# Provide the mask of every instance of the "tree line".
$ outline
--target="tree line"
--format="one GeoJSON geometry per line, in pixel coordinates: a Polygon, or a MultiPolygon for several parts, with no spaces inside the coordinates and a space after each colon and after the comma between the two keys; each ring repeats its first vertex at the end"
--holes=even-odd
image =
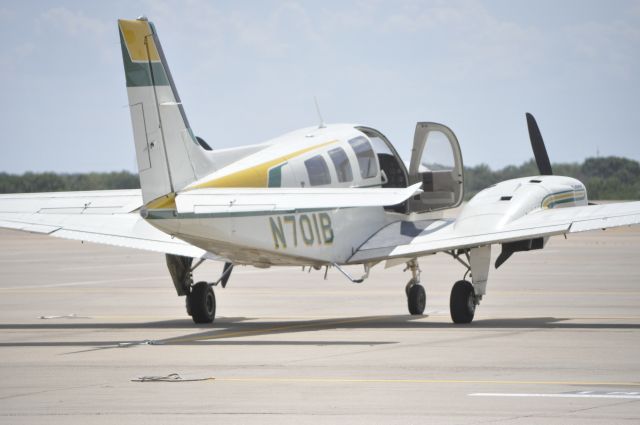
{"type": "MultiPolygon", "coordinates": [[[[552,164],[553,173],[557,175],[574,177],[585,184],[589,199],[600,200],[640,200],[640,163],[634,160],[618,157],[599,157],[597,158],[589,158],[581,163],[558,163],[552,164]]],[[[468,199],[483,189],[504,180],[520,177],[533,176],[539,174],[534,159],[519,166],[508,166],[500,170],[493,171],[486,165],[480,165],[472,167],[465,167],[465,198],[468,199]]]]}
{"type": "MultiPolygon", "coordinates": [[[[560,163],[552,164],[554,174],[575,177],[586,185],[589,198],[602,200],[613,199],[617,200],[640,199],[640,163],[631,159],[616,157],[603,157],[599,158],[588,158],[582,163],[560,163]]],[[[140,188],[137,174],[126,171],[104,173],[81,173],[63,174],[48,172],[38,173],[28,172],[21,175],[0,173],[0,193],[14,193],[127,189],[140,188]]],[[[532,160],[518,166],[508,166],[499,170],[493,170],[485,164],[465,168],[465,198],[468,199],[481,190],[501,181],[513,178],[538,175],[536,163],[532,160]]]]}
{"type": "Polygon", "coordinates": [[[132,189],[140,187],[138,175],[125,171],[118,172],[98,173],[97,172],[87,173],[82,173],[62,174],[50,172],[44,172],[40,173],[28,172],[20,175],[4,173],[0,173],[0,193],[54,192],[65,191],[79,191],[98,190],[121,189],[132,189]]]}

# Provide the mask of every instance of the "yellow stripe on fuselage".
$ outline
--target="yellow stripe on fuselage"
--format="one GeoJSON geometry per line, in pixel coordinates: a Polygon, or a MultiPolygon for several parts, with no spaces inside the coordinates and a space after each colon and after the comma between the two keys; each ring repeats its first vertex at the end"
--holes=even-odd
{"type": "MultiPolygon", "coordinates": [[[[190,190],[202,188],[214,188],[247,187],[267,187],[268,183],[268,171],[274,166],[316,149],[338,142],[338,139],[305,148],[260,164],[199,184],[185,190],[190,190]]],[[[176,209],[175,197],[176,193],[170,193],[154,200],[145,205],[149,209],[176,209]]]]}
{"type": "Polygon", "coordinates": [[[175,201],[176,193],[171,193],[158,198],[157,198],[150,202],[146,205],[147,209],[171,209],[176,210],[176,205],[175,201]]]}
{"type": "Polygon", "coordinates": [[[311,151],[337,142],[337,140],[331,141],[305,148],[286,155],[281,156],[272,160],[211,180],[188,188],[187,190],[203,188],[216,188],[247,187],[268,187],[268,171],[273,167],[291,159],[311,151]]]}
{"type": "Polygon", "coordinates": [[[133,62],[148,62],[149,60],[155,62],[160,62],[160,56],[152,36],[152,30],[148,21],[138,20],[119,20],[118,22],[124,38],[127,49],[129,53],[130,57],[133,62]]]}

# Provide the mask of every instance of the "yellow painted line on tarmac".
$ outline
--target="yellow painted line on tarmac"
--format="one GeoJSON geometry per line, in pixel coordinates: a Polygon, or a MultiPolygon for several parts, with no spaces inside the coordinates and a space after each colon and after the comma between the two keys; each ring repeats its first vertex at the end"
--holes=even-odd
{"type": "Polygon", "coordinates": [[[190,342],[228,338],[233,338],[260,335],[268,334],[283,331],[288,331],[302,329],[321,330],[319,329],[331,328],[335,326],[350,323],[362,323],[376,321],[391,318],[396,316],[376,316],[372,317],[353,318],[340,320],[322,322],[306,323],[290,325],[286,325],[260,329],[231,332],[224,332],[208,336],[204,335],[172,339],[168,339],[167,343],[190,342]]]}
{"type": "Polygon", "coordinates": [[[475,384],[498,385],[542,385],[565,386],[579,386],[640,387],[640,382],[614,382],[592,381],[553,381],[531,380],[475,380],[453,379],[394,379],[372,378],[347,378],[291,377],[215,377],[214,380],[223,382],[274,383],[377,383],[400,384],[475,384]]]}

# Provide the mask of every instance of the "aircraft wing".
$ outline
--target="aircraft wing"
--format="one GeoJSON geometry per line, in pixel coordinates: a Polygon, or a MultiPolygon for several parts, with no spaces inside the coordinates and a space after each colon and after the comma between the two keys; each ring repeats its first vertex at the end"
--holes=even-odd
{"type": "Polygon", "coordinates": [[[104,191],[37,193],[29,194],[8,194],[0,195],[0,227],[50,235],[56,237],[159,252],[197,258],[220,259],[203,250],[171,236],[155,228],[142,219],[137,211],[142,205],[142,198],[140,190],[106,190],[104,191]]]}
{"type": "Polygon", "coordinates": [[[304,209],[324,209],[359,207],[377,207],[400,204],[410,197],[421,192],[421,182],[405,188],[234,188],[198,189],[179,193],[176,198],[176,205],[179,213],[211,214],[234,212],[253,212],[260,211],[277,212],[292,211],[304,209]]]}
{"type": "Polygon", "coordinates": [[[438,252],[541,237],[637,224],[640,224],[640,202],[629,202],[564,208],[537,210],[511,222],[500,226],[488,225],[500,220],[486,220],[482,217],[475,217],[474,224],[469,217],[469,223],[458,223],[453,219],[429,220],[411,222],[407,221],[399,221],[388,225],[377,232],[355,252],[348,262],[356,263],[394,258],[411,258],[438,252]]]}

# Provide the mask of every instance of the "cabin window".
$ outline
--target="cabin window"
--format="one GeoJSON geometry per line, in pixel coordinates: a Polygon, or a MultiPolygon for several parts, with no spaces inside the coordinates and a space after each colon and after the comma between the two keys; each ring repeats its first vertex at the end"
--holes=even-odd
{"type": "Polygon", "coordinates": [[[346,153],[342,148],[339,147],[329,150],[328,153],[335,167],[337,176],[339,182],[351,182],[353,178],[352,170],[350,162],[346,153]]]}
{"type": "Polygon", "coordinates": [[[309,182],[311,186],[325,185],[331,183],[331,179],[329,169],[326,162],[322,156],[317,155],[305,161],[304,163],[308,173],[309,178],[309,182]]]}
{"type": "Polygon", "coordinates": [[[363,178],[371,178],[377,176],[377,165],[374,152],[368,140],[364,137],[360,136],[348,141],[354,151],[357,158],[361,176],[363,178]]]}

